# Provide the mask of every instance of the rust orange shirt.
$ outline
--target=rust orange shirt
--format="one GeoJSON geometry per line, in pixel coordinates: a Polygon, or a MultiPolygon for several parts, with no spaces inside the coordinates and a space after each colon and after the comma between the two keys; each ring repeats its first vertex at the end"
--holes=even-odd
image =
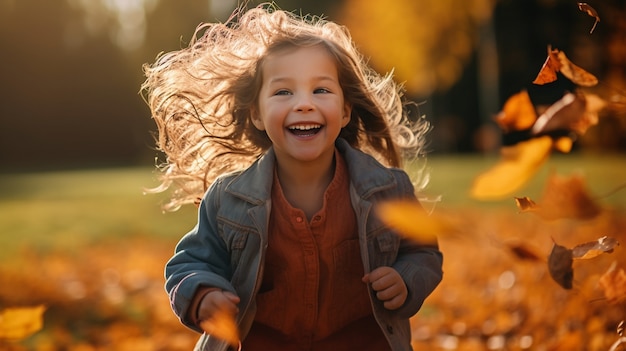
{"type": "Polygon", "coordinates": [[[388,350],[389,346],[372,313],[367,285],[360,280],[364,274],[359,245],[356,220],[349,196],[349,175],[342,156],[335,151],[335,174],[325,193],[323,207],[308,221],[303,211],[290,205],[286,199],[275,174],[272,195],[272,209],[270,219],[268,244],[262,285],[257,296],[257,311],[254,323],[243,344],[243,350],[249,351],[262,350],[388,350]]]}

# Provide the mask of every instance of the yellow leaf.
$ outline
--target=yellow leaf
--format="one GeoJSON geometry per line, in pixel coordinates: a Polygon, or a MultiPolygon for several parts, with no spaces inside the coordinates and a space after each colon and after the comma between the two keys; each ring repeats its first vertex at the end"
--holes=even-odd
{"type": "Polygon", "coordinates": [[[23,339],[40,330],[43,326],[43,313],[46,308],[42,305],[33,307],[13,308],[8,308],[0,311],[0,340],[18,340],[23,339]]]}
{"type": "Polygon", "coordinates": [[[505,103],[501,112],[496,116],[495,120],[498,124],[505,132],[512,131],[518,131],[527,129],[533,126],[537,118],[534,106],[526,89],[509,97],[505,103]]]}
{"type": "Polygon", "coordinates": [[[543,163],[547,160],[553,144],[552,139],[548,136],[543,136],[525,141],[512,146],[502,148],[500,161],[494,166],[486,172],[479,175],[475,180],[469,193],[473,198],[482,200],[499,199],[509,195],[524,185],[536,172],[543,163]]]}
{"type": "Polygon", "coordinates": [[[384,223],[395,230],[400,234],[417,241],[424,243],[432,243],[436,242],[438,236],[444,234],[450,234],[457,231],[456,226],[451,219],[439,214],[429,214],[424,210],[419,202],[406,200],[398,200],[380,203],[375,210],[384,223]]]}
{"type": "Polygon", "coordinates": [[[239,337],[238,328],[233,316],[223,309],[218,309],[210,319],[201,321],[200,326],[206,333],[225,341],[231,346],[238,347],[239,343],[239,337]]]}

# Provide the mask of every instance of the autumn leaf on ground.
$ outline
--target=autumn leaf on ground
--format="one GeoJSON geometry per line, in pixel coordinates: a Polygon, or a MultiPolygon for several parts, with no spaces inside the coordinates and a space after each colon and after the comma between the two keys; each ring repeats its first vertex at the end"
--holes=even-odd
{"type": "Polygon", "coordinates": [[[201,321],[200,326],[207,334],[222,340],[226,342],[230,345],[237,348],[240,343],[238,328],[236,323],[232,315],[223,309],[218,309],[211,318],[201,321]]]}
{"type": "Polygon", "coordinates": [[[537,119],[535,108],[526,89],[509,97],[505,103],[501,112],[499,112],[495,118],[496,123],[506,132],[525,130],[531,128],[537,119]]]}
{"type": "Polygon", "coordinates": [[[589,16],[594,17],[595,21],[590,31],[590,35],[593,32],[597,25],[600,21],[600,18],[596,10],[588,4],[586,3],[578,3],[578,7],[580,11],[586,12],[589,16]]]}
{"type": "Polygon", "coordinates": [[[511,243],[507,244],[508,248],[514,256],[521,260],[528,261],[539,262],[544,260],[536,253],[536,249],[531,248],[527,244],[518,242],[516,243],[511,243]]]}
{"type": "Polygon", "coordinates": [[[542,136],[525,141],[512,146],[503,147],[501,150],[501,158],[497,164],[485,172],[481,174],[475,179],[469,194],[474,198],[482,200],[499,199],[509,195],[520,188],[532,177],[548,158],[553,145],[552,139],[548,136],[542,136]]]}
{"type": "Polygon", "coordinates": [[[604,236],[595,241],[585,243],[575,246],[572,250],[572,255],[574,259],[590,259],[598,256],[604,253],[612,253],[615,247],[619,245],[619,242],[614,238],[604,236]]]}
{"type": "Polygon", "coordinates": [[[554,243],[553,247],[548,259],[548,266],[549,272],[554,281],[555,281],[561,286],[566,289],[571,289],[573,285],[573,270],[572,266],[573,262],[573,257],[572,250],[554,243]]]}
{"type": "Polygon", "coordinates": [[[414,240],[425,243],[435,243],[439,235],[449,235],[460,231],[456,222],[451,218],[438,213],[434,213],[430,214],[426,212],[418,201],[404,200],[381,202],[376,208],[376,212],[383,222],[403,235],[414,240]]]}
{"type": "Polygon", "coordinates": [[[9,308],[0,311],[0,340],[18,340],[23,339],[40,330],[43,326],[43,314],[46,308],[42,305],[31,307],[9,308]]]}
{"type": "Polygon", "coordinates": [[[623,268],[617,269],[617,263],[613,262],[609,269],[601,276],[599,280],[599,285],[603,288],[604,292],[606,298],[609,303],[614,304],[621,302],[626,301],[626,273],[623,268]]]}
{"type": "Polygon", "coordinates": [[[593,218],[599,214],[601,209],[589,195],[586,189],[584,177],[579,174],[575,174],[569,177],[562,177],[553,173],[548,179],[542,196],[540,201],[536,202],[527,197],[519,198],[515,198],[516,204],[520,212],[531,212],[547,220],[552,220],[564,218],[579,219],[589,219],[593,218]]]}

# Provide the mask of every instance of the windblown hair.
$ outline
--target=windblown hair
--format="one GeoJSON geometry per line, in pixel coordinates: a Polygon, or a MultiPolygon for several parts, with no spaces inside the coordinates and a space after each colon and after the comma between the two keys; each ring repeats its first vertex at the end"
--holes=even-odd
{"type": "Polygon", "coordinates": [[[421,116],[412,121],[402,98],[402,88],[394,82],[391,75],[381,76],[370,68],[356,48],[346,28],[318,17],[296,15],[267,4],[245,11],[240,7],[226,23],[206,23],[198,26],[188,47],[160,55],[153,65],[144,65],[146,79],[141,88],[158,128],[157,146],[166,156],[165,162],[157,166],[161,173],[161,184],[152,192],[161,192],[173,187],[173,194],[164,209],[175,210],[186,203],[196,203],[213,181],[221,174],[245,169],[272,145],[265,132],[255,128],[251,121],[251,115],[256,109],[263,78],[261,74],[266,55],[302,47],[319,46],[327,50],[336,61],[339,80],[345,99],[352,107],[350,121],[339,134],[353,146],[371,154],[387,166],[400,167],[404,158],[416,158],[423,155],[424,135],[430,127],[421,116]]]}

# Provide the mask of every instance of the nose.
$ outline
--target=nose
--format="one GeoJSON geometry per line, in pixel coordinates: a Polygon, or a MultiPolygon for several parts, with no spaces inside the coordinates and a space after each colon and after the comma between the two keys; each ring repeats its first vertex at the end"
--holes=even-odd
{"type": "Polygon", "coordinates": [[[294,110],[298,112],[306,112],[313,111],[315,108],[314,104],[312,103],[311,96],[307,94],[302,94],[297,97],[297,98],[296,102],[294,106],[294,110]]]}

